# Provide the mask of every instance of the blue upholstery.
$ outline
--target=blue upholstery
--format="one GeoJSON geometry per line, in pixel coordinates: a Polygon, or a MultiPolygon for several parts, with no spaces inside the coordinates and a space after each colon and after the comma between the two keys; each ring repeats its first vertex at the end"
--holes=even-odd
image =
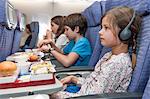
{"type": "Polygon", "coordinates": [[[1,61],[5,60],[7,56],[11,54],[12,45],[14,33],[14,30],[9,28],[8,29],[7,23],[8,25],[7,20],[7,16],[5,15],[7,15],[6,11],[8,11],[6,9],[8,1],[6,0],[1,0],[0,7],[0,61],[1,61]]]}
{"type": "Polygon", "coordinates": [[[13,40],[14,30],[9,30],[5,28],[7,27],[2,26],[4,27],[0,27],[0,61],[1,61],[5,60],[7,56],[11,54],[12,44],[13,40]]]}
{"type": "Polygon", "coordinates": [[[116,6],[127,6],[131,7],[137,11],[137,12],[141,14],[145,12],[145,11],[149,11],[149,6],[150,2],[149,4],[150,1],[148,0],[105,0],[107,1],[103,1],[101,2],[103,10],[102,9],[103,12],[108,10],[116,6]]]}
{"type": "Polygon", "coordinates": [[[94,27],[88,27],[87,31],[85,35],[86,39],[87,37],[90,42],[92,49],[94,49],[97,36],[99,36],[98,33],[100,29],[100,27],[98,26],[94,27]]]}
{"type": "Polygon", "coordinates": [[[88,27],[98,26],[100,23],[99,23],[101,16],[102,15],[103,15],[101,11],[102,9],[101,8],[101,4],[97,1],[95,2],[81,13],[86,17],[88,25],[88,27]]]}
{"type": "Polygon", "coordinates": [[[6,6],[5,6],[7,2],[6,0],[1,0],[0,7],[0,24],[6,24],[6,13],[5,15],[6,10],[6,6]]]}
{"type": "Polygon", "coordinates": [[[149,79],[145,89],[142,99],[149,99],[150,97],[150,77],[149,79]]]}
{"type": "Polygon", "coordinates": [[[12,53],[14,53],[18,51],[19,51],[21,39],[23,33],[23,29],[22,31],[21,28],[20,24],[23,24],[25,22],[21,23],[22,22],[21,19],[22,21],[21,17],[22,19],[21,15],[22,13],[17,10],[16,9],[17,17],[17,26],[14,32],[13,43],[12,49],[12,53]]]}
{"type": "Polygon", "coordinates": [[[18,51],[19,51],[20,47],[20,44],[22,35],[23,31],[22,33],[19,29],[15,29],[14,34],[13,40],[12,53],[11,51],[12,54],[18,51]]]}
{"type": "Polygon", "coordinates": [[[131,83],[129,87],[129,91],[132,92],[143,92],[148,81],[148,79],[150,75],[150,15],[148,16],[143,18],[142,28],[140,41],[139,50],[137,57],[137,62],[136,67],[133,74],[131,83]]]}
{"type": "Polygon", "coordinates": [[[97,1],[95,2],[81,13],[86,17],[86,18],[88,25],[87,31],[86,32],[85,37],[87,37],[90,42],[93,52],[93,53],[90,60],[88,65],[91,66],[95,66],[95,65],[99,59],[99,56],[95,56],[95,54],[101,55],[100,54],[102,48],[102,44],[101,46],[98,33],[100,29],[99,23],[100,25],[100,20],[103,14],[102,15],[101,9],[102,11],[101,6],[101,4],[97,1]]]}
{"type": "Polygon", "coordinates": [[[32,34],[32,38],[30,42],[29,48],[35,48],[36,47],[37,39],[38,41],[39,28],[39,22],[32,22],[30,25],[32,34]]]}

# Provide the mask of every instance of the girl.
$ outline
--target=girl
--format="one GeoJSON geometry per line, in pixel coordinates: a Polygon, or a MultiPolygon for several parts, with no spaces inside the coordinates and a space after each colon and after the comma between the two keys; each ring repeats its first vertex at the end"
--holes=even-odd
{"type": "MultiPolygon", "coordinates": [[[[136,14],[135,14],[133,9],[126,7],[116,7],[107,12],[106,13],[102,18],[102,28],[99,32],[101,43],[102,45],[113,48],[112,49],[112,51],[105,54],[99,61],[96,66],[94,71],[86,78],[78,78],[74,76],[69,76],[62,79],[61,81],[64,85],[71,82],[78,84],[76,85],[81,85],[81,89],[76,93],[71,93],[63,91],[61,91],[52,95],[52,98],[66,98],[76,96],[94,94],[106,93],[121,92],[125,92],[127,89],[131,79],[132,73],[132,65],[129,53],[128,52],[128,48],[130,43],[136,41],[137,34],[139,31],[140,24],[141,22],[140,17],[136,14]],[[126,39],[123,38],[121,34],[128,25],[128,29],[132,32],[130,36],[126,39]]],[[[134,44],[136,43],[131,43],[134,44]]],[[[131,45],[134,46],[136,45],[131,45]]]]}
{"type": "Polygon", "coordinates": [[[48,47],[45,45],[46,46],[41,46],[46,43],[50,43],[52,47],[54,47],[56,49],[63,49],[63,47],[67,44],[68,40],[65,34],[64,33],[64,24],[63,26],[64,21],[64,17],[62,16],[56,16],[52,18],[51,21],[51,29],[52,31],[47,30],[46,33],[46,37],[44,37],[44,39],[38,43],[40,44],[36,45],[42,49],[40,50],[45,50],[45,47],[48,47]],[[52,33],[56,34],[55,35],[55,36],[54,40],[56,41],[53,41],[52,33]]]}

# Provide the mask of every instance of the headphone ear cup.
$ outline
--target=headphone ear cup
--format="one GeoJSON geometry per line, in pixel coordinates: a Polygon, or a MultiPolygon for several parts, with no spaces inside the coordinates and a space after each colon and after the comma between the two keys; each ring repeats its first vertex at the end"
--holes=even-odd
{"type": "Polygon", "coordinates": [[[119,33],[119,39],[122,41],[126,41],[130,39],[132,34],[130,30],[127,28],[124,29],[124,30],[119,33]]]}

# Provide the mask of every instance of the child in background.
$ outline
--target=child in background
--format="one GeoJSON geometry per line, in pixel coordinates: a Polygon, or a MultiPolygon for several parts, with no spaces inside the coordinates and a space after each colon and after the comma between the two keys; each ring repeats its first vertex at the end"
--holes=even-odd
{"type": "Polygon", "coordinates": [[[137,15],[133,9],[126,7],[116,7],[106,12],[102,19],[101,24],[102,22],[102,28],[99,32],[100,39],[102,45],[112,48],[112,51],[105,54],[99,61],[96,66],[94,71],[86,78],[77,77],[73,76],[69,76],[62,79],[61,82],[65,85],[71,82],[81,86],[81,89],[76,93],[70,93],[65,91],[61,91],[52,95],[51,97],[54,98],[59,99],[72,97],[77,96],[93,94],[110,93],[119,92],[123,92],[127,91],[131,78],[132,74],[132,65],[129,53],[128,52],[129,43],[134,42],[132,46],[136,46],[136,43],[135,43],[137,35],[140,29],[141,20],[139,16],[137,15]]]}
{"type": "Polygon", "coordinates": [[[32,36],[30,24],[27,24],[26,27],[25,31],[28,36],[23,46],[19,47],[23,50],[24,50],[28,48],[29,48],[30,42],[32,38],[32,36]]]}
{"type": "Polygon", "coordinates": [[[45,37],[42,41],[39,42],[37,46],[42,50],[44,50],[48,47],[45,45],[44,44],[50,43],[52,47],[53,47],[58,50],[60,49],[61,51],[68,42],[68,40],[65,34],[64,33],[64,23],[63,25],[65,17],[61,16],[56,16],[52,18],[51,21],[51,30],[53,31],[47,30],[46,33],[46,37],[45,35],[46,39],[45,37]],[[53,33],[55,36],[56,37],[53,37],[53,33]],[[52,40],[54,39],[55,41],[52,40]]]}

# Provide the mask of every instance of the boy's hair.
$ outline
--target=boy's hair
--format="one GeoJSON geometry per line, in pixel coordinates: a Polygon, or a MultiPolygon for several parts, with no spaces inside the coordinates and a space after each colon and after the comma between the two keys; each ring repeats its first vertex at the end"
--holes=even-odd
{"type": "MultiPolygon", "coordinates": [[[[105,13],[105,16],[104,14],[103,18],[107,16],[109,20],[111,28],[112,27],[115,31],[115,28],[116,26],[120,28],[120,32],[128,25],[131,20],[133,16],[134,10],[131,8],[124,6],[120,7],[116,7],[112,9],[105,13]]],[[[121,41],[126,44],[132,45],[132,47],[135,47],[136,46],[136,42],[137,36],[140,30],[141,23],[141,19],[139,15],[136,14],[134,19],[130,27],[129,28],[129,29],[132,33],[132,35],[130,39],[126,41],[121,41]]]]}
{"type": "Polygon", "coordinates": [[[84,36],[87,28],[87,22],[85,17],[79,13],[72,13],[74,14],[69,14],[71,15],[67,16],[64,22],[64,25],[70,27],[73,31],[77,25],[79,28],[79,33],[84,36]]]}
{"type": "Polygon", "coordinates": [[[65,16],[56,16],[52,18],[51,17],[51,22],[53,22],[59,26],[57,32],[58,35],[56,36],[62,35],[60,34],[64,33],[64,22],[65,16]]]}

